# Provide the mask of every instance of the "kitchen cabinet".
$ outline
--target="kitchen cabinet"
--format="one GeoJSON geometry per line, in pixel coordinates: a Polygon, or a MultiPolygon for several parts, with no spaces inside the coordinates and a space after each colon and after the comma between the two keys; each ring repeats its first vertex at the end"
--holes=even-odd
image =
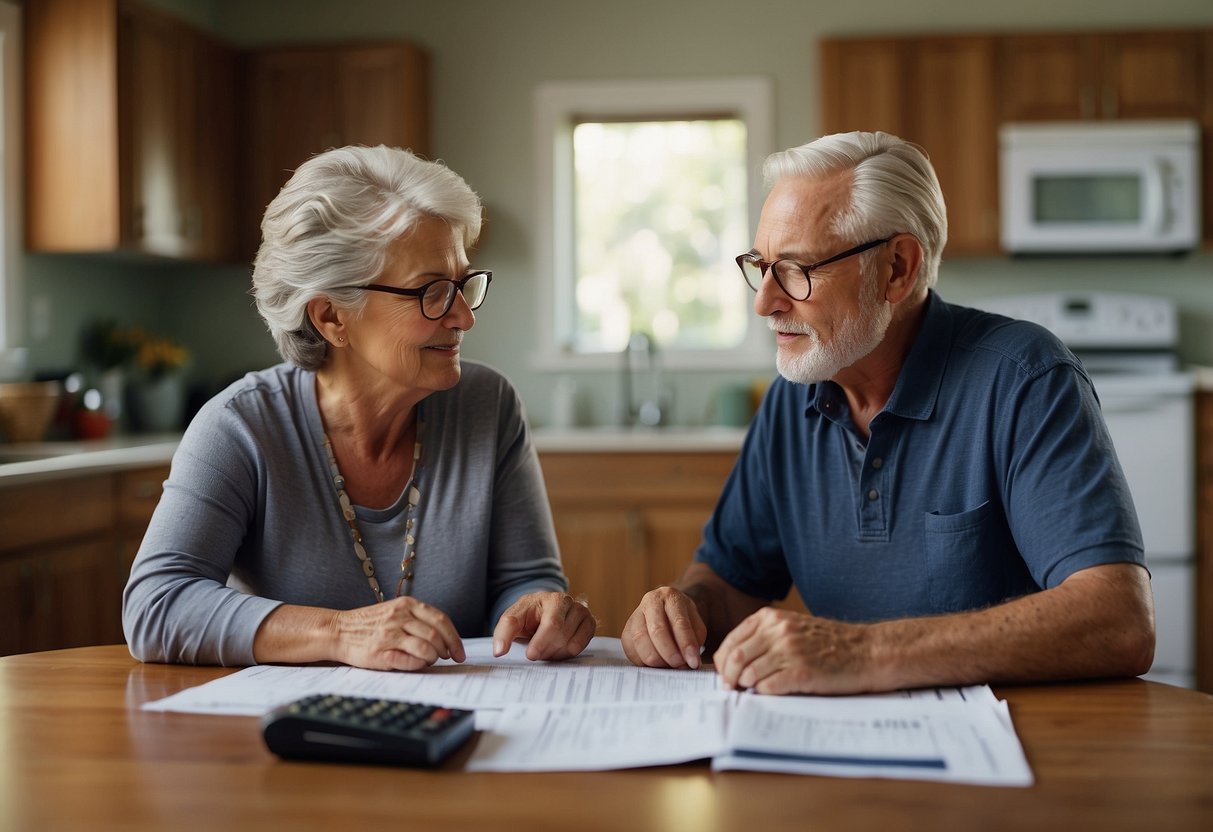
{"type": "Polygon", "coordinates": [[[80,475],[0,489],[0,655],[97,644],[122,642],[121,594],[140,540],[168,473],[167,465],[125,471],[80,475]]]}
{"type": "Polygon", "coordinates": [[[1197,486],[1196,509],[1196,557],[1195,569],[1196,583],[1195,598],[1196,620],[1196,688],[1213,695],[1213,387],[1197,391],[1195,398],[1196,432],[1196,466],[1197,486]]]}
{"type": "Polygon", "coordinates": [[[1015,35],[1000,39],[1000,84],[1001,118],[1006,121],[1036,121],[1040,120],[1202,118],[1206,93],[1202,52],[1202,32],[1190,31],[1167,31],[1015,35]]]}
{"type": "MultiPolygon", "coordinates": [[[[1203,215],[1203,240],[1213,242],[1213,29],[1202,33],[1204,64],[1203,88],[1205,92],[1204,96],[1202,120],[1202,171],[1204,200],[1202,205],[1203,215]]],[[[1213,678],[1208,689],[1213,693],[1213,678]]]]}
{"type": "MultiPolygon", "coordinates": [[[[949,222],[948,255],[998,254],[998,127],[1004,122],[1089,119],[1194,119],[1202,122],[1204,158],[1213,158],[1213,32],[1188,31],[1092,32],[997,35],[990,34],[826,39],[821,42],[822,133],[882,129],[918,143],[928,150],[945,195],[949,222]]],[[[1213,240],[1213,207],[1204,206],[1204,240],[1213,240]]],[[[1205,194],[1213,194],[1213,164],[1204,166],[1205,194]]]]}
{"type": "MultiPolygon", "coordinates": [[[[646,591],[678,579],[692,560],[705,525],[736,457],[736,451],[686,452],[541,452],[540,457],[564,565],[573,595],[585,595],[599,622],[598,635],[617,636],[646,591]]],[[[804,609],[795,593],[779,606],[804,609]]]]}
{"type": "Polygon", "coordinates": [[[175,19],[127,0],[43,0],[26,5],[26,247],[33,252],[125,252],[201,261],[230,261],[234,256],[235,64],[234,54],[219,42],[175,19]]]}
{"type": "Polygon", "coordinates": [[[247,134],[240,144],[246,149],[245,194],[240,198],[246,212],[241,229],[241,250],[251,258],[258,246],[260,222],[265,208],[298,166],[312,156],[327,149],[350,144],[399,146],[424,156],[429,153],[428,57],[417,46],[403,42],[313,46],[258,50],[244,55],[245,94],[242,120],[247,134]]]}
{"type": "Polygon", "coordinates": [[[881,129],[926,147],[946,198],[949,233],[946,254],[984,254],[998,251],[996,39],[984,36],[932,37],[823,40],[822,45],[822,81],[823,133],[881,129]]]}

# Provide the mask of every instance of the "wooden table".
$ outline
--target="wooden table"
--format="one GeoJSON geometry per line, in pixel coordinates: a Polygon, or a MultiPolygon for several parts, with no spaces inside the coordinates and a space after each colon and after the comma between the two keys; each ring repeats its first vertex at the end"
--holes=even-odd
{"type": "Polygon", "coordinates": [[[256,719],[140,711],[141,704],[231,672],[224,669],[138,664],[120,644],[0,658],[0,830],[208,829],[517,830],[745,830],[751,832],[782,829],[977,830],[1213,830],[1213,696],[1139,680],[1002,688],[1037,782],[1029,789],[974,787],[907,781],[858,780],[744,772],[712,773],[704,763],[616,772],[541,774],[472,774],[459,771],[465,751],[437,771],[282,762],[263,748],[256,719]]]}

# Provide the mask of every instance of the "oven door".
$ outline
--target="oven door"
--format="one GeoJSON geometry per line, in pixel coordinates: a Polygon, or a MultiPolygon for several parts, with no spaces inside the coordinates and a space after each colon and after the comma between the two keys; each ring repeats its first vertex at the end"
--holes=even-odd
{"type": "Polygon", "coordinates": [[[1195,501],[1194,422],[1191,377],[1181,372],[1153,376],[1092,376],[1111,437],[1127,479],[1141,526],[1155,599],[1157,641],[1155,659],[1149,678],[1192,687],[1194,670],[1194,505],[1195,501]]]}

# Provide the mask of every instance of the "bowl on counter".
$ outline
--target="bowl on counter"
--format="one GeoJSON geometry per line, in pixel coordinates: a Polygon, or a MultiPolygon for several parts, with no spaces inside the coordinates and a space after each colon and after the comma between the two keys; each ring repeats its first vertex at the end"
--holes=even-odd
{"type": "Polygon", "coordinates": [[[0,383],[0,435],[6,441],[12,443],[39,442],[44,438],[54,417],[61,393],[60,383],[56,381],[40,382],[18,382],[0,383]]]}

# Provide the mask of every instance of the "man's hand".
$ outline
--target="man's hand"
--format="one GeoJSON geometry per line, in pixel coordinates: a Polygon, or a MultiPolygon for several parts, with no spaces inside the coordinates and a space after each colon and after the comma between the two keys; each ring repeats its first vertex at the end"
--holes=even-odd
{"type": "Polygon", "coordinates": [[[708,630],[696,606],[686,594],[672,587],[664,586],[648,592],[625,624],[621,640],[625,654],[633,664],[641,666],[697,669],[700,665],[700,653],[708,636],[708,630]]]}
{"type": "Polygon", "coordinates": [[[565,593],[553,592],[535,592],[522,597],[503,613],[496,626],[493,635],[493,654],[500,657],[507,652],[514,639],[530,639],[525,654],[530,661],[570,659],[582,652],[593,637],[597,623],[586,604],[565,593]]]}
{"type": "Polygon", "coordinates": [[[868,628],[864,625],[844,623],[797,612],[767,607],[756,612],[740,623],[724,640],[715,653],[714,664],[723,684],[736,689],[753,689],[762,694],[786,694],[795,693],[838,694],[863,692],[875,689],[871,677],[870,651],[866,639],[868,628]]]}

